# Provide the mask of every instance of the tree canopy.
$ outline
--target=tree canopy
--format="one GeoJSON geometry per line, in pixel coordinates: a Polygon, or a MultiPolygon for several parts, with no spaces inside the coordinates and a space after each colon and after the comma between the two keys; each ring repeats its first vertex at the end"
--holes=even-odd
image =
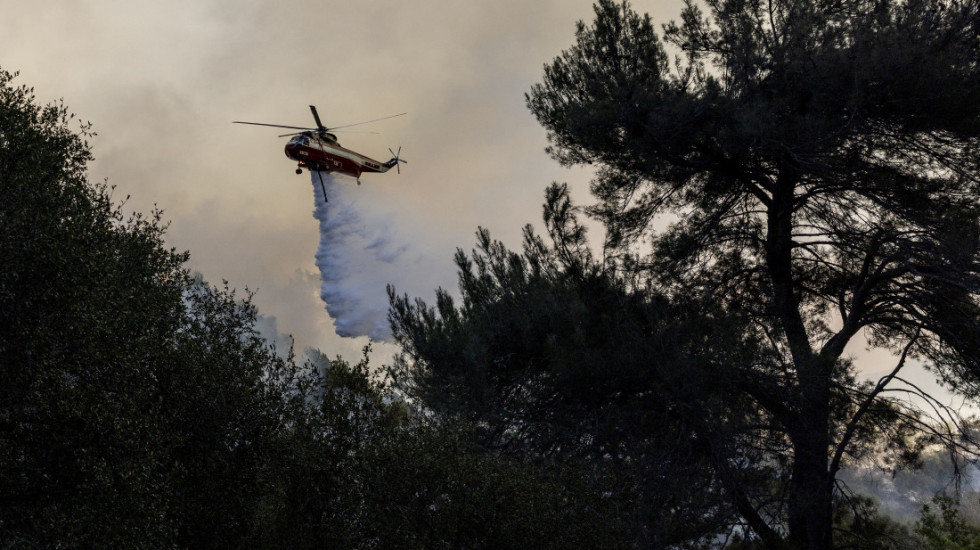
{"type": "MultiPolygon", "coordinates": [[[[725,419],[712,427],[724,432],[736,424],[760,420],[753,410],[738,400],[721,398],[729,391],[725,379],[712,375],[724,362],[750,359],[754,346],[720,327],[731,321],[709,304],[700,312],[679,307],[661,294],[628,292],[626,283],[591,257],[584,227],[577,220],[564,185],[550,188],[544,212],[551,244],[526,227],[523,253],[510,252],[481,228],[473,255],[458,252],[461,304],[440,289],[435,308],[390,290],[393,333],[403,352],[391,370],[399,389],[441,414],[461,414],[483,427],[478,440],[485,446],[510,455],[529,456],[559,464],[574,464],[635,504],[629,521],[645,546],[660,547],[715,535],[731,523],[732,506],[720,496],[727,480],[717,475],[715,465],[731,458],[733,449],[719,446],[706,450],[705,432],[698,431],[706,414],[725,419]],[[704,409],[711,396],[717,398],[710,412],[704,409]]],[[[753,466],[741,469],[745,475],[759,475],[766,469],[753,466]]]]}
{"type": "MultiPolygon", "coordinates": [[[[901,377],[914,360],[923,363],[951,389],[973,400],[980,395],[978,327],[980,190],[980,2],[933,0],[886,1],[718,0],[686,4],[679,21],[664,24],[662,32],[628,5],[599,0],[593,24],[578,24],[575,43],[545,68],[543,80],[527,96],[528,107],[548,131],[552,154],[560,163],[595,165],[594,203],[585,210],[607,230],[601,258],[592,263],[558,260],[560,276],[535,289],[541,245],[529,238],[524,255],[508,254],[482,234],[473,258],[457,254],[463,303],[458,307],[441,292],[434,310],[392,294],[394,332],[407,351],[400,370],[408,388],[439,407],[467,394],[468,404],[455,404],[508,436],[539,442],[538,434],[597,417],[603,420],[570,435],[593,443],[606,425],[617,426],[607,409],[628,394],[622,388],[650,388],[711,465],[714,482],[749,534],[769,547],[830,548],[834,542],[835,503],[847,503],[849,493],[838,491],[837,473],[845,464],[869,457],[907,458],[917,452],[917,435],[928,435],[960,451],[968,450],[952,410],[935,417],[905,396],[918,393],[931,406],[937,402],[901,377]],[[895,353],[891,372],[877,381],[861,382],[856,358],[844,355],[845,346],[864,337],[871,346],[895,353]],[[559,292],[571,281],[586,281],[580,265],[590,265],[617,298],[575,308],[580,295],[559,292]],[[667,304],[675,323],[627,321],[604,333],[602,315],[631,319],[634,304],[667,304]],[[553,418],[501,416],[515,399],[537,413],[563,411],[553,418]],[[563,355],[561,345],[578,332],[603,343],[563,355]],[[574,412],[563,403],[573,399],[572,373],[591,391],[574,412]],[[679,415],[683,406],[701,409],[702,415],[679,415]],[[684,382],[695,388],[688,394],[673,389],[684,382]],[[684,352],[705,368],[691,370],[684,352]],[[636,372],[648,378],[647,386],[636,385],[636,372]]],[[[580,232],[551,223],[554,257],[582,255],[568,246],[580,232]]],[[[632,403],[631,422],[655,411],[652,402],[632,403]]]]}
{"type": "MultiPolygon", "coordinates": [[[[950,387],[975,397],[978,378],[978,172],[980,4],[970,1],[833,1],[707,1],[708,13],[688,2],[678,23],[666,24],[661,42],[649,18],[609,1],[598,2],[594,27],[579,26],[576,44],[546,68],[544,79],[528,96],[529,108],[549,131],[553,156],[565,163],[595,163],[601,167],[592,189],[599,202],[590,210],[609,228],[607,246],[627,256],[642,237],[650,237],[652,247],[632,261],[649,281],[668,293],[711,297],[729,311],[738,312],[771,350],[762,368],[737,365],[744,382],[738,386],[775,420],[792,446],[786,517],[789,540],[798,547],[830,547],[833,482],[863,417],[881,402],[881,393],[898,375],[909,355],[924,360],[950,387]],[[872,344],[900,354],[894,372],[870,389],[853,383],[843,348],[864,330],[872,344]],[[679,217],[664,231],[652,231],[654,221],[668,213],[679,217]],[[855,406],[840,416],[835,405],[844,400],[855,406]],[[668,46],[680,54],[672,65],[668,46]]],[[[774,546],[780,532],[755,518],[752,529],[774,546]]]]}
{"type": "Polygon", "coordinates": [[[0,513],[0,544],[6,547],[105,546],[141,547],[182,546],[206,547],[250,540],[257,506],[270,485],[264,470],[276,452],[276,437],[286,427],[283,412],[291,403],[290,381],[298,367],[269,349],[255,331],[256,310],[230,290],[215,288],[192,276],[184,265],[189,255],[164,246],[161,213],[125,215],[106,185],[90,185],[86,179],[89,125],[71,129],[73,117],[61,103],[39,107],[30,88],[12,86],[13,73],[0,72],[0,311],[0,513]]]}

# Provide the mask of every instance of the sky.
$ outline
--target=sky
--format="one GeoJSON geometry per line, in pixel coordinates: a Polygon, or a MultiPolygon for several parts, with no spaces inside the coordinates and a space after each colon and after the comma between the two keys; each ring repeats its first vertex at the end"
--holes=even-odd
{"type": "MultiPolygon", "coordinates": [[[[21,73],[15,83],[33,86],[39,102],[63,99],[72,112],[95,126],[90,180],[108,182],[130,210],[145,212],[159,206],[169,222],[168,245],[192,252],[189,267],[211,282],[254,291],[265,332],[293,336],[298,352],[308,347],[354,359],[372,336],[384,339],[385,284],[432,303],[436,287],[455,289],[456,275],[452,259],[457,246],[470,251],[479,225],[512,248],[518,248],[524,224],[540,225],[544,189],[553,181],[568,182],[577,204],[588,203],[589,169],[564,169],[545,153],[547,135],[525,107],[524,94],[543,76],[543,66],[573,44],[576,20],[592,21],[592,0],[347,1],[331,0],[50,0],[43,2],[0,0],[0,68],[21,73]],[[296,175],[278,129],[231,124],[239,120],[299,126],[313,125],[309,105],[316,105],[325,125],[338,126],[408,112],[403,116],[358,128],[379,133],[339,134],[342,145],[381,161],[389,159],[388,148],[402,147],[402,172],[365,175],[359,187],[350,178],[329,178],[332,211],[316,202],[318,190],[308,174],[296,175]]],[[[679,16],[682,0],[636,0],[632,7],[662,23],[679,16]]],[[[868,377],[887,372],[894,359],[882,353],[864,357],[868,377]]],[[[397,348],[378,342],[375,364],[384,363],[397,348]]],[[[863,355],[858,342],[851,351],[863,355]]]]}
{"type": "MultiPolygon", "coordinates": [[[[296,175],[277,129],[231,124],[240,120],[300,126],[314,125],[308,105],[316,105],[326,126],[349,124],[404,112],[408,115],[358,128],[379,133],[339,134],[342,145],[384,162],[390,148],[402,147],[403,171],[363,176],[361,186],[346,178],[336,184],[365,231],[373,231],[405,250],[411,266],[392,263],[366,266],[358,275],[394,284],[397,290],[432,301],[436,287],[455,288],[454,250],[472,248],[478,225],[516,249],[525,223],[540,224],[544,188],[553,181],[569,182],[578,201],[588,201],[588,170],[562,168],[545,153],[546,135],[525,107],[524,94],[542,77],[544,64],[572,45],[576,20],[592,21],[592,0],[397,1],[111,0],[0,1],[0,68],[21,72],[15,83],[33,86],[40,103],[62,98],[71,111],[95,126],[90,180],[108,182],[130,210],[145,212],[159,206],[169,224],[167,244],[191,252],[190,267],[212,282],[255,291],[254,302],[281,333],[294,336],[298,348],[315,347],[330,355],[358,356],[368,337],[339,337],[321,296],[321,271],[315,260],[321,242],[310,175],[296,175]]],[[[675,0],[635,6],[675,18],[681,2],[675,0]]],[[[383,283],[373,292],[385,304],[383,283]]]]}

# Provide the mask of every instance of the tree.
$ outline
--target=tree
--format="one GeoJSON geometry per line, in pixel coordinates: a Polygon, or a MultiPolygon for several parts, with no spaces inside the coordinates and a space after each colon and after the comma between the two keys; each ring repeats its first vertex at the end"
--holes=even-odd
{"type": "Polygon", "coordinates": [[[101,529],[102,540],[130,541],[127,534],[136,529],[127,519],[165,513],[166,504],[142,492],[160,481],[159,471],[143,471],[143,463],[129,461],[143,452],[129,436],[149,430],[149,417],[139,413],[144,376],[138,343],[150,337],[155,325],[164,330],[176,324],[176,314],[162,305],[168,300],[180,300],[180,282],[164,280],[177,272],[182,257],[158,249],[155,228],[143,219],[133,220],[127,230],[114,230],[120,220],[105,189],[87,186],[84,169],[91,155],[85,142],[86,126],[77,134],[66,126],[70,117],[63,105],[35,106],[30,89],[9,87],[14,75],[0,72],[0,256],[5,264],[0,274],[0,424],[4,539],[21,537],[34,541],[73,540],[84,544],[88,533],[101,529]],[[96,521],[93,498],[110,506],[100,511],[129,509],[130,514],[112,513],[96,521]],[[129,462],[131,469],[117,472],[108,465],[129,462]],[[128,418],[129,422],[111,425],[113,418],[128,418]],[[133,365],[134,369],[116,369],[119,364],[133,365]],[[142,477],[147,485],[128,483],[142,477]]]}
{"type": "Polygon", "coordinates": [[[398,389],[438,414],[459,414],[482,427],[478,440],[483,446],[505,454],[552,462],[558,469],[572,465],[601,479],[616,481],[605,489],[633,503],[627,521],[639,546],[655,547],[709,540],[730,532],[738,517],[726,492],[768,490],[773,468],[758,457],[758,451],[730,444],[749,426],[762,426],[768,421],[746,400],[731,396],[730,379],[716,375],[728,364],[753,360],[759,346],[736,327],[741,323],[706,301],[695,308],[691,299],[680,304],[653,290],[642,292],[591,256],[584,227],[578,223],[565,186],[554,186],[549,190],[544,212],[550,245],[526,227],[523,253],[510,252],[481,228],[473,255],[457,251],[461,304],[439,289],[435,308],[390,290],[392,333],[403,350],[391,370],[398,389]]]}
{"type": "Polygon", "coordinates": [[[707,0],[708,15],[688,1],[679,22],[666,24],[661,41],[650,18],[609,0],[599,0],[593,26],[578,25],[576,44],[545,68],[544,80],[527,97],[529,108],[549,132],[551,155],[564,164],[593,164],[600,168],[591,188],[598,201],[588,210],[606,226],[610,262],[669,296],[709,300],[739,317],[768,349],[759,362],[729,365],[734,388],[772,418],[787,443],[786,515],[757,516],[740,506],[756,535],[772,546],[781,545],[784,519],[789,544],[797,548],[831,548],[835,476],[857,444],[862,428],[877,411],[892,411],[875,420],[884,431],[900,420],[925,428],[911,404],[884,399],[890,390],[916,391],[899,383],[908,358],[920,358],[952,389],[976,398],[980,371],[978,339],[978,184],[980,180],[980,70],[980,3],[973,1],[914,0],[902,1],[707,0]],[[863,332],[872,346],[893,350],[899,357],[892,372],[874,385],[857,384],[843,348],[863,332]]]}
{"type": "Polygon", "coordinates": [[[88,126],[70,129],[72,117],[61,103],[39,108],[29,88],[11,86],[14,75],[0,70],[0,331],[0,547],[207,547],[248,546],[269,487],[267,472],[300,387],[295,382],[297,370],[291,359],[281,359],[257,336],[255,308],[231,291],[217,289],[190,275],[184,264],[188,255],[164,247],[161,214],[124,216],[105,185],[89,185],[84,170],[92,155],[87,144],[88,126]]]}
{"type": "Polygon", "coordinates": [[[575,472],[555,472],[533,463],[490,453],[472,444],[469,425],[455,417],[438,417],[413,409],[370,373],[366,355],[355,365],[338,358],[330,361],[320,355],[315,362],[323,367],[316,384],[316,395],[290,432],[286,462],[277,469],[281,497],[276,519],[262,544],[272,548],[527,548],[595,548],[624,547],[629,539],[613,511],[620,501],[598,493],[575,472]]]}

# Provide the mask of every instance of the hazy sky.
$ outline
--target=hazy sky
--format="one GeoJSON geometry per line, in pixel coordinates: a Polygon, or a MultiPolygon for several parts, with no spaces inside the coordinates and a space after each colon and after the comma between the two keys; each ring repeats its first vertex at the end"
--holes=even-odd
{"type": "MultiPolygon", "coordinates": [[[[544,153],[545,133],[525,108],[524,93],[541,78],[544,65],[573,44],[576,20],[592,21],[592,0],[345,1],[167,0],[0,0],[0,68],[22,73],[16,82],[34,86],[40,102],[59,98],[97,130],[90,179],[116,185],[116,198],[131,196],[127,206],[146,213],[157,204],[170,222],[169,244],[192,253],[190,265],[215,284],[226,278],[233,287],[256,289],[255,303],[298,343],[354,359],[368,338],[339,338],[321,297],[321,267],[342,267],[331,292],[352,284],[354,292],[374,294],[373,309],[384,308],[383,281],[431,302],[436,286],[455,288],[454,248],[471,249],[478,225],[516,249],[524,223],[540,224],[544,188],[553,181],[568,181],[579,204],[588,200],[589,171],[562,169],[544,153]],[[357,239],[316,259],[323,227],[345,232],[326,212],[314,219],[315,196],[309,175],[296,176],[277,129],[231,124],[236,120],[312,126],[309,104],[316,105],[325,125],[337,126],[408,111],[408,115],[365,127],[376,134],[339,134],[345,146],[382,161],[389,157],[387,149],[402,146],[403,172],[366,175],[361,186],[346,178],[334,181],[335,208],[356,220],[357,239]],[[384,239],[384,257],[399,257],[391,264],[368,256],[343,266],[338,261],[363,252],[350,246],[384,239]]],[[[631,3],[661,23],[678,16],[682,0],[644,0],[631,3]]],[[[863,364],[868,375],[892,365],[887,354],[878,354],[863,364]]],[[[395,348],[381,345],[379,363],[395,348]]]]}
{"type": "MultiPolygon", "coordinates": [[[[343,193],[365,223],[403,246],[413,266],[370,267],[372,280],[390,280],[399,290],[431,300],[435,286],[455,288],[455,272],[451,259],[456,247],[472,248],[476,226],[487,226],[494,236],[517,248],[524,223],[539,223],[544,188],[552,181],[569,181],[578,200],[587,201],[588,171],[562,169],[544,153],[545,133],[525,108],[524,93],[541,77],[543,65],[573,43],[576,20],[592,21],[592,0],[396,1],[82,0],[35,2],[1,0],[0,67],[21,73],[15,82],[34,86],[40,102],[63,98],[71,110],[95,125],[90,179],[116,185],[115,197],[131,196],[127,207],[146,212],[157,204],[170,222],[168,244],[191,252],[191,266],[214,283],[226,278],[233,287],[257,290],[255,301],[263,314],[276,318],[280,332],[295,335],[299,347],[316,346],[328,354],[356,355],[367,338],[338,338],[320,296],[320,272],[314,258],[320,239],[309,175],[296,176],[277,129],[230,124],[240,120],[312,126],[308,105],[315,104],[326,126],[347,124],[407,111],[409,115],[365,127],[380,134],[340,134],[343,145],[382,161],[389,157],[387,149],[402,146],[403,172],[367,175],[359,188],[349,179],[343,193]]],[[[680,1],[633,3],[662,21],[678,16],[680,1]]]]}

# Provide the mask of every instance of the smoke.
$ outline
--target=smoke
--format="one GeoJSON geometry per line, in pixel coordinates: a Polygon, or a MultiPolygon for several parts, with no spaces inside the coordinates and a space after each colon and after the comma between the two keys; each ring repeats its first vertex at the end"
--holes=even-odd
{"type": "Polygon", "coordinates": [[[315,260],[321,274],[321,297],[328,313],[334,321],[336,333],[343,337],[367,336],[376,341],[391,340],[390,328],[387,321],[388,302],[385,286],[418,274],[425,264],[424,257],[404,242],[398,242],[392,236],[386,216],[374,215],[367,219],[367,211],[359,207],[355,197],[357,188],[353,179],[332,174],[311,172],[315,203],[314,216],[319,222],[320,240],[315,260]],[[329,202],[324,201],[321,178],[329,202]]]}

